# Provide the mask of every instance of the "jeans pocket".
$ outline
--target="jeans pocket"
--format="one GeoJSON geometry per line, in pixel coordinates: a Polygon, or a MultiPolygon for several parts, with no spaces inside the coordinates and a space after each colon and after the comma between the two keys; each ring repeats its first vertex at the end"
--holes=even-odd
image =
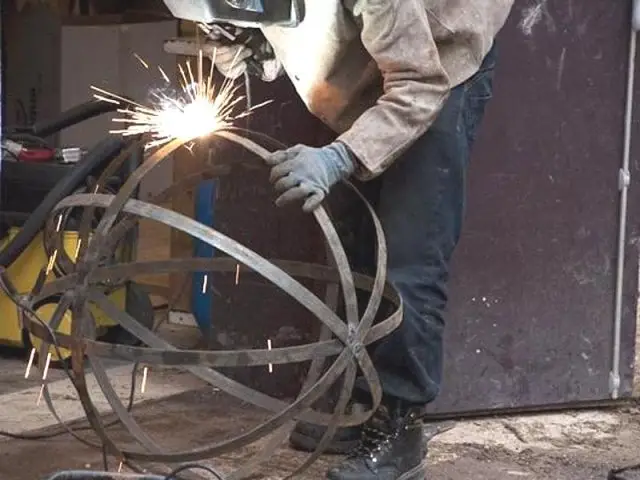
{"type": "Polygon", "coordinates": [[[491,100],[493,93],[493,86],[494,68],[492,67],[483,69],[471,78],[465,85],[464,102],[462,116],[463,125],[465,129],[470,149],[477,136],[477,131],[484,114],[487,103],[491,100]]]}

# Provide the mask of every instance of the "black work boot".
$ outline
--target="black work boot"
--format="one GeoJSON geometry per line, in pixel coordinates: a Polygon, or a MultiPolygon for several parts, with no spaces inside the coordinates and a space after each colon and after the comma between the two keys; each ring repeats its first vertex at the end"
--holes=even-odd
{"type": "Polygon", "coordinates": [[[353,452],[338,466],[329,470],[326,477],[330,480],[421,480],[425,479],[427,446],[423,433],[422,423],[418,418],[415,411],[403,409],[398,405],[391,408],[381,407],[371,419],[363,428],[361,441],[357,449],[353,452]]]}

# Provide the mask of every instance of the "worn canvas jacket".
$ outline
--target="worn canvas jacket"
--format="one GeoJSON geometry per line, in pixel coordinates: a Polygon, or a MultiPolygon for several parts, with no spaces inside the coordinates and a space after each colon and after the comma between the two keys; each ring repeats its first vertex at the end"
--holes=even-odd
{"type": "Polygon", "coordinates": [[[364,180],[379,175],[420,136],[430,127],[448,96],[450,89],[462,83],[476,73],[508,16],[514,0],[306,0],[306,18],[297,28],[265,27],[262,32],[273,47],[277,57],[310,111],[338,133],[339,137],[359,159],[361,166],[358,176],[364,180]]]}

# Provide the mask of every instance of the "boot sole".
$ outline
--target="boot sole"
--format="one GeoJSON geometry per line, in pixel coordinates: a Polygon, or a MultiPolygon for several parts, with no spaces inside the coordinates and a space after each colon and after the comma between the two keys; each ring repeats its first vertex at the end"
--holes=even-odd
{"type": "MultiPolygon", "coordinates": [[[[318,445],[317,438],[304,435],[294,431],[290,436],[289,441],[290,446],[295,450],[310,453],[314,452],[318,445]]],[[[352,441],[332,441],[324,451],[323,454],[338,455],[345,455],[351,452],[358,446],[359,442],[357,439],[352,441]]],[[[410,477],[406,480],[412,480],[410,477]]]]}

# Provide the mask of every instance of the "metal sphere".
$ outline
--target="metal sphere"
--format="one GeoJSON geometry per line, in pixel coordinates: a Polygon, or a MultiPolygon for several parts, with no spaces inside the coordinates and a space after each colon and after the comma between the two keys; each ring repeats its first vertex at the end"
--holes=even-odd
{"type": "MultiPolygon", "coordinates": [[[[67,216],[72,209],[84,209],[79,235],[82,245],[76,262],[63,250],[58,260],[62,270],[57,280],[39,285],[30,300],[33,305],[49,298],[59,298],[56,311],[46,326],[32,312],[24,314],[23,321],[29,331],[43,342],[41,352],[48,352],[51,344],[71,351],[71,377],[89,422],[107,451],[117,458],[132,461],[174,463],[200,461],[239,449],[276,432],[268,447],[240,470],[232,474],[232,478],[246,478],[286,440],[297,420],[328,426],[327,432],[319,447],[295,473],[300,473],[312,464],[328,444],[337,428],[362,424],[380,404],[382,395],[380,381],[365,347],[394,331],[401,321],[402,305],[399,295],[386,281],[387,249],[381,225],[371,206],[367,204],[377,235],[377,270],[374,278],[352,273],[343,246],[325,209],[321,206],[313,214],[324,235],[332,266],[266,259],[214,229],[173,211],[131,198],[142,179],[183,144],[176,140],[148,156],[116,194],[99,193],[70,195],[57,205],[52,217],[67,216]],[[285,348],[220,351],[198,351],[177,349],[110,301],[107,295],[111,289],[138,275],[198,271],[233,272],[238,262],[277,286],[321,321],[324,327],[317,342],[285,348]],[[102,363],[103,358],[114,358],[153,365],[169,365],[182,368],[219,389],[243,401],[273,412],[271,418],[249,431],[231,439],[185,451],[165,452],[148,436],[116,395],[102,363]],[[125,263],[111,262],[119,240],[142,218],[153,220],[183,232],[227,254],[229,258],[201,258],[125,263]],[[311,360],[312,365],[297,400],[290,404],[250,388],[218,372],[216,368],[286,364],[311,360]],[[133,450],[117,445],[110,436],[90,397],[85,378],[85,362],[89,364],[104,395],[121,423],[143,448],[133,450]],[[111,344],[96,340],[96,325],[89,311],[91,304],[99,308],[147,347],[111,344]],[[345,308],[346,322],[332,308],[301,284],[295,277],[340,284],[345,308]],[[373,398],[373,405],[370,411],[344,414],[358,372],[366,379],[373,398]],[[343,382],[338,403],[333,413],[325,413],[312,409],[313,404],[342,376],[343,382]],[[383,297],[395,305],[395,310],[390,316],[374,324],[383,297]],[[372,292],[366,311],[359,315],[355,288],[372,292]],[[68,311],[72,314],[71,335],[53,334],[68,311]],[[320,372],[328,356],[337,357],[325,373],[320,372]],[[98,210],[101,214],[97,225],[91,225],[98,210]]],[[[270,152],[254,142],[227,131],[216,133],[217,137],[240,145],[254,154],[256,160],[263,159],[270,152]]],[[[111,163],[98,182],[98,186],[123,164],[124,158],[141,145],[135,142],[111,163]]],[[[60,235],[48,228],[49,240],[59,246],[60,235]]],[[[54,409],[50,397],[45,393],[47,404],[54,409]]]]}

